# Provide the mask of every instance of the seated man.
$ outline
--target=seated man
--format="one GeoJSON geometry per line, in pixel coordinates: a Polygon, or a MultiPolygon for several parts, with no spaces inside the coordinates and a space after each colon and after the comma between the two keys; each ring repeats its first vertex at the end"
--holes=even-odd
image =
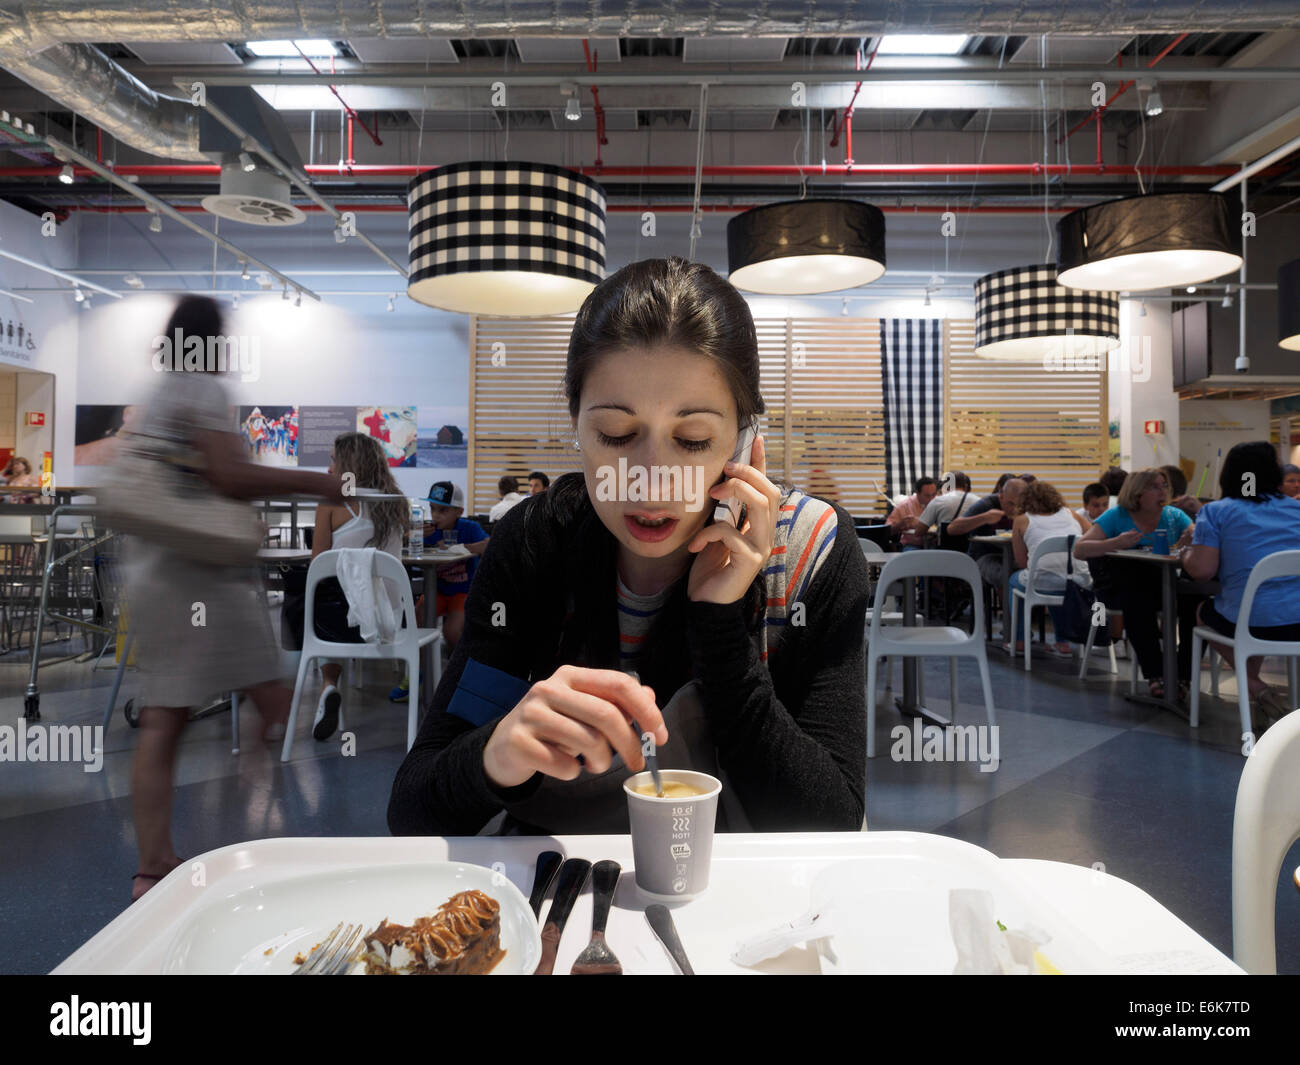
{"type": "MultiPolygon", "coordinates": [[[[967,510],[965,514],[949,523],[948,532],[955,536],[973,534],[986,535],[1011,529],[1016,512],[1017,503],[1027,486],[1022,479],[1013,477],[1003,483],[998,493],[983,497],[967,510]]],[[[998,589],[1005,589],[1008,574],[1004,569],[1003,552],[996,545],[971,543],[970,554],[975,559],[984,582],[998,589]]]]}
{"type": "Polygon", "coordinates": [[[961,471],[954,471],[945,478],[945,483],[953,485],[951,489],[935,496],[926,506],[918,518],[912,519],[913,529],[918,529],[922,534],[940,524],[951,521],[965,514],[978,502],[978,498],[972,494],[970,478],[961,471]]]}
{"type": "Polygon", "coordinates": [[[925,508],[936,495],[939,488],[935,477],[923,476],[915,481],[913,494],[895,506],[886,519],[886,523],[901,534],[900,541],[903,550],[920,548],[923,540],[923,530],[918,530],[916,522],[925,508]]]}
{"type": "Polygon", "coordinates": [[[489,513],[489,520],[493,523],[498,521],[516,504],[528,497],[519,492],[517,480],[514,476],[506,475],[498,480],[499,502],[492,507],[489,513]]]}
{"type": "MultiPolygon", "coordinates": [[[[466,597],[478,563],[489,542],[487,534],[478,523],[463,517],[465,498],[463,489],[449,481],[439,481],[431,485],[427,499],[430,504],[432,520],[425,523],[424,543],[426,547],[441,543],[450,534],[454,534],[454,541],[470,551],[470,559],[462,558],[437,566],[436,613],[442,620],[443,635],[449,651],[454,651],[464,629],[466,597]]],[[[400,702],[407,698],[408,678],[390,693],[390,700],[400,702]]],[[[417,614],[423,616],[423,602],[417,604],[417,614]]]]}
{"type": "Polygon", "coordinates": [[[536,470],[529,473],[529,478],[530,494],[537,495],[549,489],[550,479],[543,471],[536,470]]]}

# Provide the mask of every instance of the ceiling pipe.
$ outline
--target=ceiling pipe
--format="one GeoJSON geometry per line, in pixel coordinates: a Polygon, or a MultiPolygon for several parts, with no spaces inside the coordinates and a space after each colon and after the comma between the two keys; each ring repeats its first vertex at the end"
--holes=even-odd
{"type": "MultiPolygon", "coordinates": [[[[701,167],[704,177],[783,176],[799,178],[823,175],[861,177],[875,175],[921,176],[1094,176],[1123,177],[1136,172],[1134,167],[1117,174],[1115,167],[1095,164],[1051,164],[1033,163],[913,164],[785,164],[769,165],[713,164],[701,167]]],[[[576,172],[595,177],[695,177],[696,167],[688,165],[605,166],[598,169],[593,166],[570,167],[576,172]]],[[[113,171],[121,176],[147,177],[220,176],[221,166],[209,164],[145,164],[116,166],[113,171]]],[[[1143,176],[1170,177],[1239,177],[1240,168],[1231,164],[1214,165],[1153,165],[1137,168],[1143,176]]],[[[406,164],[402,165],[360,164],[348,169],[351,176],[411,178],[435,169],[437,166],[406,164]]],[[[59,167],[9,167],[0,167],[0,177],[58,177],[59,167]]],[[[303,168],[307,175],[339,177],[337,165],[310,165],[303,168]]],[[[1300,148],[1299,137],[1289,149],[1300,148]]],[[[1264,158],[1273,163],[1276,152],[1264,158]]]]}
{"type": "Polygon", "coordinates": [[[319,295],[216,234],[206,230],[163,201],[102,166],[94,162],[71,146],[47,137],[46,141],[52,148],[59,149],[88,169],[159,212],[165,214],[238,258],[274,276],[285,285],[293,287],[299,292],[319,301],[319,295]]]}
{"type": "Polygon", "coordinates": [[[1249,165],[1234,169],[1231,176],[1213,186],[1211,191],[1218,192],[1226,191],[1247,180],[1266,168],[1300,149],[1300,136],[1292,139],[1249,165]]]}
{"type": "MultiPolygon", "coordinates": [[[[272,167],[281,173],[324,211],[332,215],[339,225],[343,225],[342,212],[324,199],[306,175],[282,160],[259,140],[251,135],[227,113],[209,98],[205,103],[207,111],[233,134],[240,139],[245,150],[257,153],[272,167]]],[[[407,268],[397,262],[360,230],[355,230],[355,237],[405,279],[410,275],[407,268]]]]}
{"type": "MultiPolygon", "coordinates": [[[[957,213],[962,215],[973,214],[1041,215],[1045,212],[1041,204],[1028,205],[982,205],[960,208],[957,213]]],[[[607,204],[606,211],[610,213],[625,213],[649,211],[671,214],[677,213],[688,214],[696,210],[691,204],[607,204]]],[[[147,213],[148,208],[129,205],[70,205],[63,208],[69,211],[115,214],[147,213]]],[[[905,214],[942,214],[954,209],[948,205],[878,205],[880,210],[886,213],[905,214]]],[[[336,209],[362,213],[407,213],[409,208],[404,204],[337,204],[336,209]]],[[[756,203],[730,205],[700,205],[698,209],[701,213],[738,213],[752,209],[756,203]]],[[[188,213],[202,213],[206,210],[198,205],[176,205],[175,210],[188,213]]],[[[1049,207],[1046,213],[1065,214],[1077,209],[1073,206],[1049,207]]],[[[309,213],[321,212],[323,208],[314,204],[302,204],[299,209],[309,213]]]]}
{"type": "MultiPolygon", "coordinates": [[[[1090,116],[1086,117],[1069,131],[1058,139],[1057,143],[1061,144],[1090,121],[1095,119],[1098,125],[1098,143],[1100,156],[1100,127],[1102,115],[1114,101],[1136,83],[1135,79],[1127,82],[1122,82],[1118,90],[1090,116]]],[[[1147,64],[1148,69],[1154,68],[1171,51],[1185,40],[1190,35],[1185,32],[1179,35],[1147,64]]],[[[1119,55],[1122,61],[1122,51],[1119,55]]]]}

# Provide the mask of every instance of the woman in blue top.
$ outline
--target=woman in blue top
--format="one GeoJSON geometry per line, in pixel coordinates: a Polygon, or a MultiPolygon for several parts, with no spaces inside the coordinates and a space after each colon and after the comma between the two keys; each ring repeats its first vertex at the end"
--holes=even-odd
{"type": "MultiPolygon", "coordinates": [[[[1220,499],[1203,508],[1198,517],[1193,545],[1182,552],[1183,568],[1196,581],[1219,577],[1221,592],[1200,606],[1199,621],[1227,636],[1234,635],[1244,591],[1253,566],[1267,555],[1286,550],[1300,550],[1300,500],[1284,495],[1283,473],[1270,442],[1262,441],[1235,445],[1228,453],[1220,477],[1220,499]]],[[[1249,621],[1252,635],[1271,640],[1300,641],[1300,578],[1279,578],[1265,583],[1256,593],[1249,621]]],[[[1250,697],[1263,722],[1256,735],[1292,708],[1282,696],[1259,678],[1262,658],[1252,658],[1246,666],[1250,697]]],[[[1230,667],[1235,668],[1231,649],[1214,645],[1230,667]]]]}
{"type": "MultiPolygon", "coordinates": [[[[1165,471],[1156,467],[1130,472],[1119,493],[1118,505],[1103,513],[1075,546],[1075,556],[1088,561],[1118,550],[1146,547],[1166,555],[1191,543],[1193,522],[1183,511],[1168,505],[1169,487],[1165,471]]],[[[1157,623],[1162,600],[1161,591],[1162,574],[1156,565],[1126,560],[1108,560],[1117,570],[1110,575],[1117,607],[1123,614],[1125,627],[1153,697],[1163,699],[1162,655],[1157,623]]],[[[1179,676],[1184,685],[1190,678],[1191,631],[1196,621],[1197,600],[1179,597],[1179,676]]]]}

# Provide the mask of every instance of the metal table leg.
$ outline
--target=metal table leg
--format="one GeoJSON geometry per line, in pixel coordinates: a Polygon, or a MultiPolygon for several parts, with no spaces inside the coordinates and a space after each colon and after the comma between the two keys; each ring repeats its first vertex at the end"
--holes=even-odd
{"type": "MultiPolygon", "coordinates": [[[[898,710],[906,716],[921,717],[924,722],[946,727],[952,723],[949,719],[919,704],[919,658],[911,656],[903,657],[903,695],[897,702],[898,710]]],[[[904,586],[903,626],[914,627],[917,623],[915,603],[915,578],[905,578],[903,582],[904,586]]]]}

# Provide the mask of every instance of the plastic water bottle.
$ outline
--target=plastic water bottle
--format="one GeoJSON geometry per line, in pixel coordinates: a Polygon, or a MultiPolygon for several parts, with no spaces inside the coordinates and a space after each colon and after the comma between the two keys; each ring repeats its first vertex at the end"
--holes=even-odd
{"type": "Polygon", "coordinates": [[[410,521],[408,540],[408,554],[414,557],[422,557],[424,545],[424,517],[422,504],[417,500],[411,500],[410,521]]]}

